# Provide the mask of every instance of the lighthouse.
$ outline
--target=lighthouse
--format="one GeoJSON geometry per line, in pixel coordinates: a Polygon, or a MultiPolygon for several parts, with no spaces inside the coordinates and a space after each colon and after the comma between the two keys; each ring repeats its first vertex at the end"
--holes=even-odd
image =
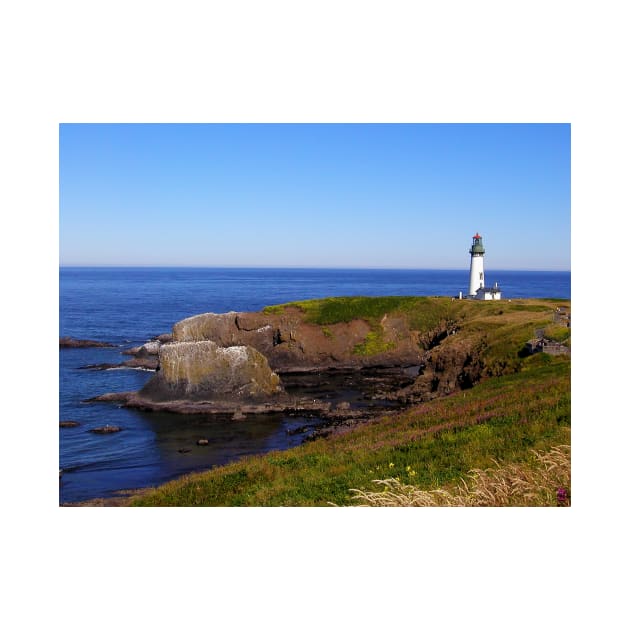
{"type": "Polygon", "coordinates": [[[469,290],[468,292],[469,296],[476,297],[478,289],[484,288],[484,264],[483,259],[485,252],[482,241],[482,237],[477,233],[473,237],[473,242],[469,251],[471,255],[469,290]]]}
{"type": "Polygon", "coordinates": [[[482,241],[482,237],[477,232],[473,237],[473,242],[469,252],[471,254],[470,275],[468,297],[480,300],[501,300],[501,290],[497,282],[490,288],[485,288],[484,264],[483,259],[485,252],[482,241]]]}

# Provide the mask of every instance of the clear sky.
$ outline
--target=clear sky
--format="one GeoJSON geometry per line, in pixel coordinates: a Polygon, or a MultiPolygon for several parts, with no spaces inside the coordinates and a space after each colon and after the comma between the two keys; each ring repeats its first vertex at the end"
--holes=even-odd
{"type": "Polygon", "coordinates": [[[60,263],[64,265],[136,265],[424,268],[447,269],[468,267],[471,238],[477,231],[485,238],[486,268],[570,270],[570,124],[61,124],[60,129],[60,263]]]}

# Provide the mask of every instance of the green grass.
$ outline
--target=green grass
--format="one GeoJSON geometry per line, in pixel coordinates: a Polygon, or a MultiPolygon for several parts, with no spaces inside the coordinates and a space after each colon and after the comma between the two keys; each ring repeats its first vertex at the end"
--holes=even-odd
{"type": "Polygon", "coordinates": [[[544,334],[547,338],[560,343],[566,343],[570,346],[571,329],[564,324],[553,324],[546,327],[544,331],[544,334]]]}
{"type": "Polygon", "coordinates": [[[551,323],[554,303],[549,304],[535,300],[520,300],[512,302],[483,302],[471,300],[454,300],[442,297],[392,296],[388,297],[340,297],[301,301],[266,307],[263,311],[268,314],[282,314],[288,309],[297,309],[302,312],[305,322],[321,326],[325,336],[332,336],[329,326],[361,319],[370,324],[370,332],[364,341],[356,346],[354,353],[365,357],[394,349],[395,343],[384,341],[381,320],[386,315],[393,317],[404,317],[410,330],[424,334],[439,329],[453,328],[456,324],[463,334],[484,345],[490,363],[513,367],[518,358],[518,352],[532,336],[535,328],[551,323]],[[515,347],[508,363],[496,358],[505,357],[508,347],[515,347]]]}
{"type": "MultiPolygon", "coordinates": [[[[267,314],[282,314],[288,309],[299,309],[304,315],[304,321],[321,326],[327,326],[359,319],[371,322],[380,321],[384,315],[405,315],[412,330],[423,331],[429,330],[445,321],[473,321],[499,317],[509,322],[513,318],[527,322],[546,321],[551,322],[555,307],[568,305],[568,300],[520,300],[492,302],[469,300],[453,300],[447,297],[393,296],[384,297],[338,297],[299,301],[264,307],[263,312],[267,314]]],[[[486,324],[489,329],[496,325],[496,320],[492,320],[486,324]]]]}
{"type": "Polygon", "coordinates": [[[362,343],[356,345],[353,350],[354,354],[362,356],[370,356],[388,351],[394,349],[396,345],[394,342],[386,342],[383,336],[383,332],[382,327],[378,326],[371,330],[367,335],[365,339],[362,343]]]}
{"type": "Polygon", "coordinates": [[[352,505],[351,488],[369,488],[372,480],[394,476],[425,490],[455,483],[473,468],[488,468],[496,459],[506,463],[530,461],[532,449],[543,450],[570,442],[570,363],[560,357],[541,358],[534,356],[524,361],[526,368],[518,373],[489,379],[471,389],[385,417],[377,423],[364,425],[349,433],[305,444],[291,450],[250,457],[210,471],[186,476],[135,499],[133,504],[140,506],[174,505],[241,506],[322,506],[331,504],[352,505]]]}
{"type": "Polygon", "coordinates": [[[401,310],[410,310],[416,307],[422,302],[426,303],[429,298],[409,297],[339,297],[300,301],[280,305],[264,307],[263,312],[270,314],[280,314],[288,308],[297,308],[305,314],[305,322],[321,325],[330,325],[338,323],[349,322],[355,319],[363,319],[369,321],[378,320],[386,314],[401,310]]]}

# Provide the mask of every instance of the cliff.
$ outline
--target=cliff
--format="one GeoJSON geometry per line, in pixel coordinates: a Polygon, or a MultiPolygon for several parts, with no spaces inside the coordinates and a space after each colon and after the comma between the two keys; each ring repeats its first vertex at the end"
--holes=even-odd
{"type": "Polygon", "coordinates": [[[266,313],[239,313],[233,312],[222,314],[207,313],[188,318],[175,324],[173,328],[173,340],[183,342],[212,341],[221,346],[245,345],[254,348],[264,355],[273,369],[279,372],[337,369],[357,369],[371,367],[386,367],[419,364],[421,357],[418,334],[410,329],[404,318],[385,315],[376,323],[359,318],[346,322],[336,322],[325,325],[310,322],[303,312],[294,307],[288,307],[282,314],[266,313]]]}
{"type": "MultiPolygon", "coordinates": [[[[567,300],[517,300],[493,303],[445,298],[392,297],[388,298],[332,298],[273,306],[256,313],[234,312],[219,314],[207,313],[187,318],[173,325],[172,337],[147,350],[158,351],[159,370],[141,391],[118,398],[130,406],[167,409],[187,413],[296,410],[326,411],[331,405],[323,400],[289,397],[283,389],[283,381],[292,375],[309,373],[322,380],[328,371],[352,370],[369,378],[368,370],[399,368],[401,376],[397,386],[390,383],[370,397],[406,404],[429,400],[471,387],[484,377],[515,372],[521,369],[525,355],[523,351],[534,330],[545,328],[554,332],[554,314],[558,306],[568,307],[567,300]]],[[[570,343],[570,337],[563,333],[565,343],[570,343]]]]}

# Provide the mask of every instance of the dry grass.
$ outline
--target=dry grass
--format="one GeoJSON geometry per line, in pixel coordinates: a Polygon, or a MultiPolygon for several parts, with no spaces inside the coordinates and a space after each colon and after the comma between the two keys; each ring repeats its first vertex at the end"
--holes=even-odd
{"type": "Polygon", "coordinates": [[[545,453],[533,451],[533,461],[527,464],[499,465],[495,468],[471,470],[466,479],[462,479],[458,486],[452,491],[442,488],[431,490],[424,490],[412,485],[406,485],[395,479],[374,480],[383,489],[375,492],[352,489],[353,499],[363,506],[389,507],[474,506],[570,506],[570,445],[561,445],[553,448],[545,453]]]}

